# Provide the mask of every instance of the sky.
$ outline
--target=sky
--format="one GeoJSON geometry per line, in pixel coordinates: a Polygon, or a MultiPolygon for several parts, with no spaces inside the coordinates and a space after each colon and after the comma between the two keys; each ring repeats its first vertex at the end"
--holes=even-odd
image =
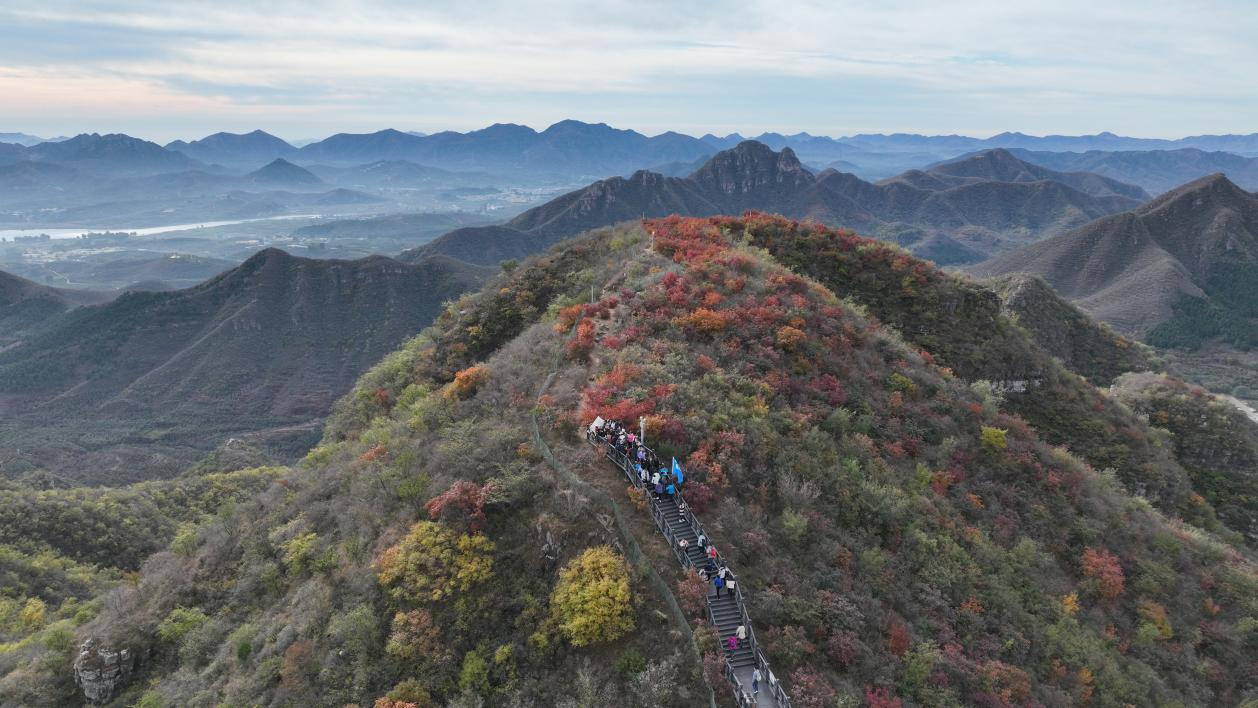
{"type": "Polygon", "coordinates": [[[0,131],[43,135],[120,132],[160,141],[261,128],[292,141],[387,128],[428,132],[475,129],[501,121],[541,128],[568,117],[656,134],[670,129],[695,135],[800,131],[835,136],[867,132],[990,135],[1008,130],[1037,134],[1117,133],[1145,137],[1258,132],[1258,41],[1258,8],[1249,0],[954,0],[603,0],[586,3],[528,0],[480,0],[388,2],[241,0],[139,2],[135,0],[6,0],[0,6],[0,131]]]}

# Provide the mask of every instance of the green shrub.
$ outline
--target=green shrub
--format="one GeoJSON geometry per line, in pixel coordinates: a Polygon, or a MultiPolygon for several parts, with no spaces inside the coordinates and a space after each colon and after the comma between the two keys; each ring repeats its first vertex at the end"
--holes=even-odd
{"type": "Polygon", "coordinates": [[[615,666],[618,672],[628,677],[634,676],[640,673],[646,669],[647,662],[641,653],[635,648],[631,647],[622,653],[618,659],[615,666]]]}
{"type": "Polygon", "coordinates": [[[1008,432],[1004,429],[988,426],[983,426],[981,430],[980,439],[980,444],[985,451],[992,452],[998,452],[1006,449],[1007,443],[1006,437],[1008,432]]]}
{"type": "Polygon", "coordinates": [[[176,643],[181,641],[186,635],[202,626],[209,618],[200,608],[193,608],[175,607],[157,627],[159,637],[165,641],[176,643]]]}

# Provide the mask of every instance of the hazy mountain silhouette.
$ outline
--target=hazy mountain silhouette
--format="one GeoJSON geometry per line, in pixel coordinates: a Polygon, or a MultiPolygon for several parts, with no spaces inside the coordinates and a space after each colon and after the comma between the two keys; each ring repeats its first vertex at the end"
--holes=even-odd
{"type": "Polygon", "coordinates": [[[317,188],[325,184],[321,179],[311,172],[282,158],[277,158],[265,166],[246,175],[245,179],[252,185],[269,188],[282,189],[292,188],[303,189],[317,188]]]}
{"type": "Polygon", "coordinates": [[[213,134],[201,139],[188,142],[177,140],[165,145],[166,149],[179,152],[207,164],[216,164],[233,167],[254,168],[265,164],[276,158],[290,158],[297,153],[297,148],[275,136],[260,130],[256,130],[243,134],[221,132],[213,134]]]}
{"type": "Polygon", "coordinates": [[[1016,149],[1010,151],[1021,160],[1054,169],[1087,171],[1138,185],[1155,194],[1166,192],[1186,183],[1214,173],[1224,173],[1231,181],[1246,189],[1258,189],[1258,158],[1246,157],[1226,152],[1207,152],[1193,147],[1173,150],[1060,152],[1035,151],[1016,149]]]}
{"type": "Polygon", "coordinates": [[[1093,176],[1059,173],[1019,162],[1007,153],[997,153],[964,163],[911,172],[878,184],[829,169],[815,176],[803,167],[789,147],[777,153],[760,142],[747,141],[719,153],[688,177],[677,178],[644,171],[599,181],[527,211],[500,226],[460,229],[402,256],[404,260],[440,253],[483,263],[522,256],[582,231],[631,219],[672,214],[698,216],[735,213],[753,209],[845,226],[909,245],[919,253],[944,264],[980,260],[991,250],[1081,225],[1097,217],[1133,207],[1142,201],[1140,188],[1093,176]]]}
{"type": "Polygon", "coordinates": [[[102,135],[93,133],[80,135],[60,142],[45,142],[24,149],[18,159],[51,162],[72,166],[85,171],[95,171],[117,173],[148,173],[169,172],[190,169],[200,166],[199,162],[181,153],[168,150],[157,144],[122,134],[110,134],[102,135]]]}
{"type": "Polygon", "coordinates": [[[339,134],[301,148],[297,156],[303,163],[321,163],[336,166],[354,165],[385,160],[404,160],[450,170],[546,174],[606,175],[672,161],[693,160],[712,152],[712,148],[698,139],[674,133],[648,137],[634,131],[614,129],[604,124],[589,124],[569,120],[558,122],[540,133],[526,126],[510,124],[496,124],[483,129],[464,133],[448,131],[425,136],[418,136],[391,129],[369,134],[339,134]]]}

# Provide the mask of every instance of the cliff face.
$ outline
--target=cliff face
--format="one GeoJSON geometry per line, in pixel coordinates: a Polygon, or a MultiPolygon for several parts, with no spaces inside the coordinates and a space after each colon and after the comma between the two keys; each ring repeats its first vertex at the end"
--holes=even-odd
{"type": "Polygon", "coordinates": [[[110,701],[125,685],[135,667],[135,658],[131,650],[126,648],[114,649],[102,645],[100,639],[90,638],[81,645],[79,653],[73,664],[74,681],[81,688],[85,700],[92,704],[104,704],[110,701]]]}

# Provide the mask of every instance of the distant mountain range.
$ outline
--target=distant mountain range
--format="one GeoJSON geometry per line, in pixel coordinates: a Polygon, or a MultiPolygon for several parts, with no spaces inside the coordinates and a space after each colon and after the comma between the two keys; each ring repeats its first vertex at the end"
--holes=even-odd
{"type": "Polygon", "coordinates": [[[0,143],[6,143],[15,144],[23,146],[31,146],[46,142],[58,142],[68,139],[67,137],[43,138],[23,133],[6,133],[0,132],[0,143]]]}
{"type": "Polygon", "coordinates": [[[1145,336],[1154,344],[1190,348],[1215,338],[1246,347],[1258,346],[1258,222],[1258,197],[1236,186],[1223,175],[1211,175],[1183,186],[1133,210],[1103,218],[1071,231],[1006,253],[971,269],[978,276],[1024,272],[1039,275],[1063,295],[1122,333],[1145,336]]]}
{"type": "MultiPolygon", "coordinates": [[[[260,129],[242,134],[221,132],[193,141],[176,140],[164,146],[122,135],[82,135],[57,143],[40,142],[33,136],[11,133],[12,143],[0,139],[0,165],[20,161],[52,161],[119,173],[149,173],[187,169],[244,173],[281,158],[306,167],[347,168],[382,162],[410,162],[429,170],[484,173],[530,179],[592,179],[649,169],[673,176],[689,175],[688,166],[747,140],[739,135],[693,137],[674,132],[650,135],[567,119],[540,131],[522,125],[498,124],[464,133],[445,131],[429,135],[390,129],[364,134],[341,133],[297,147],[260,129]],[[60,149],[49,146],[71,143],[60,149]]],[[[1080,136],[1031,136],[1011,131],[990,137],[861,134],[836,138],[800,133],[790,135],[768,132],[751,138],[774,149],[790,148],[803,163],[818,172],[829,167],[875,180],[970,153],[999,148],[1045,152],[1165,152],[1187,150],[1225,152],[1240,156],[1258,156],[1258,133],[1247,135],[1192,136],[1175,140],[1132,138],[1108,133],[1080,136]]],[[[1050,162],[1043,157],[1038,164],[1064,171],[1093,171],[1157,191],[1183,181],[1182,161],[1199,158],[1160,156],[1169,163],[1126,172],[1118,165],[1108,171],[1093,158],[1050,162]]],[[[1224,170],[1246,185],[1249,178],[1232,173],[1234,165],[1224,170]]]]}
{"type": "Polygon", "coordinates": [[[165,149],[178,152],[206,164],[216,164],[240,168],[257,167],[278,158],[292,158],[297,152],[297,148],[277,137],[260,130],[256,130],[246,134],[237,134],[224,132],[216,133],[201,139],[190,142],[179,140],[166,144],[165,149]]]}
{"type": "Polygon", "coordinates": [[[915,170],[876,184],[830,169],[815,175],[804,168],[789,147],[776,152],[760,142],[747,141],[717,154],[689,177],[680,178],[640,171],[627,178],[604,179],[527,211],[503,225],[460,229],[402,256],[404,260],[439,253],[483,264],[519,257],[586,230],[644,216],[736,214],[751,208],[843,226],[912,247],[915,252],[945,264],[977,261],[1010,244],[1025,243],[1135,206],[1149,197],[1140,188],[1095,175],[1058,172],[1021,162],[1005,151],[997,150],[923,171],[915,170]]]}
{"type": "MultiPolygon", "coordinates": [[[[1074,136],[1032,136],[1016,132],[1006,132],[984,139],[956,135],[932,136],[913,134],[861,134],[834,138],[800,133],[789,135],[766,133],[751,138],[777,149],[789,146],[804,163],[858,174],[866,178],[882,178],[916,167],[954,158],[961,155],[998,148],[1056,152],[1173,150],[1191,148],[1208,151],[1225,151],[1243,155],[1258,156],[1258,133],[1247,135],[1202,135],[1173,140],[1133,138],[1106,132],[1094,135],[1074,136]]],[[[716,149],[727,149],[747,139],[737,133],[721,137],[706,135],[701,139],[716,149]]],[[[1087,168],[1045,164],[1056,169],[1075,170],[1087,168]]],[[[1148,188],[1146,184],[1134,182],[1148,188]]]]}
{"type": "MultiPolygon", "coordinates": [[[[21,435],[26,454],[37,454],[48,466],[83,483],[117,482],[175,473],[232,434],[270,431],[281,440],[313,433],[301,425],[321,418],[365,368],[430,323],[446,301],[482,282],[491,271],[441,257],[410,265],[379,256],[352,262],[302,259],[274,249],[260,252],[241,265],[186,291],[127,293],[104,305],[72,308],[66,294],[6,275],[0,282],[0,324],[31,310],[56,316],[51,324],[0,351],[0,436],[21,435]],[[140,438],[147,442],[141,453],[132,447],[140,438]]],[[[20,451],[9,451],[3,465],[6,471],[21,467],[20,451]]]]}
{"type": "Polygon", "coordinates": [[[59,142],[44,142],[28,147],[12,145],[0,151],[0,165],[21,162],[48,162],[76,168],[86,172],[107,172],[115,174],[148,174],[177,171],[201,167],[201,163],[181,153],[167,150],[158,144],[121,134],[84,134],[59,142]]]}
{"type": "Polygon", "coordinates": [[[1034,151],[1016,148],[1009,151],[1023,161],[1059,170],[1083,171],[1102,175],[1140,186],[1154,194],[1166,192],[1186,183],[1216,173],[1223,173],[1237,185],[1250,190],[1258,189],[1258,158],[1242,156],[1226,152],[1208,152],[1194,148],[1163,150],[1065,152],[1034,151]]]}

